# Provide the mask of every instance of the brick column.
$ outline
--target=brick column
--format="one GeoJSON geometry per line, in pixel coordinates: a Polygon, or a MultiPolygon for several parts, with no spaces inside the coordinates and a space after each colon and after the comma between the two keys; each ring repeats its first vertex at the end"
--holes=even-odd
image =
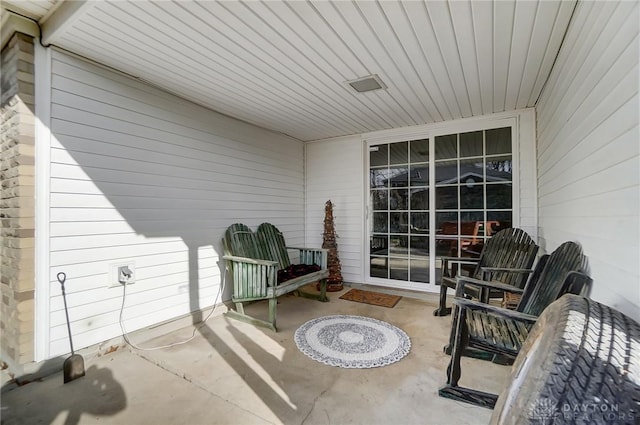
{"type": "Polygon", "coordinates": [[[16,32],[1,52],[1,86],[0,171],[1,271],[0,284],[1,300],[0,307],[1,359],[17,371],[23,365],[34,360],[34,330],[35,320],[34,301],[35,279],[35,255],[34,232],[35,227],[34,166],[35,141],[34,96],[34,47],[32,37],[16,32]]]}

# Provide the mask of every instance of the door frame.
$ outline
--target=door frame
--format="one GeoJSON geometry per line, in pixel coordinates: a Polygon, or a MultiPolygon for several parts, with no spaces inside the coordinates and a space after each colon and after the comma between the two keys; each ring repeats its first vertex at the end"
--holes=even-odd
{"type": "MultiPolygon", "coordinates": [[[[527,157],[531,159],[535,174],[535,118],[534,111],[530,109],[506,113],[496,114],[492,116],[467,119],[428,125],[389,130],[362,135],[363,151],[363,193],[363,239],[362,243],[363,251],[362,275],[364,284],[414,290],[425,292],[438,292],[439,288],[435,283],[436,272],[435,267],[437,258],[433,255],[429,255],[430,274],[429,283],[407,282],[371,277],[370,272],[370,248],[369,221],[372,217],[369,207],[369,174],[370,170],[369,147],[374,145],[422,139],[429,139],[429,150],[434,153],[435,137],[450,134],[484,130],[505,127],[512,127],[512,163],[513,170],[512,193],[512,227],[520,227],[522,214],[520,194],[521,166],[522,157],[520,148],[523,139],[533,137],[530,144],[533,148],[527,157]],[[524,135],[522,125],[523,117],[525,122],[524,135]]],[[[429,160],[430,168],[429,200],[430,206],[430,229],[435,229],[435,210],[431,208],[435,203],[435,175],[434,158],[431,154],[429,160]]],[[[430,252],[435,253],[435,234],[429,233],[430,252]]],[[[536,227],[537,231],[537,214],[535,214],[536,227]]],[[[535,241],[537,235],[532,235],[535,241]]]]}

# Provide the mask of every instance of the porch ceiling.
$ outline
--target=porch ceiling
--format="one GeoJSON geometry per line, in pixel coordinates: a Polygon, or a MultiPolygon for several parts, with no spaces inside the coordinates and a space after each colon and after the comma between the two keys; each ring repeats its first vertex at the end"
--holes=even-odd
{"type": "Polygon", "coordinates": [[[217,111],[306,141],[397,127],[429,123],[534,106],[551,69],[571,16],[576,1],[379,1],[338,2],[318,1],[223,2],[205,1],[141,1],[77,2],[5,0],[2,7],[26,13],[40,20],[45,41],[127,73],[217,111]],[[344,82],[376,73],[389,88],[359,94],[344,82]]]}

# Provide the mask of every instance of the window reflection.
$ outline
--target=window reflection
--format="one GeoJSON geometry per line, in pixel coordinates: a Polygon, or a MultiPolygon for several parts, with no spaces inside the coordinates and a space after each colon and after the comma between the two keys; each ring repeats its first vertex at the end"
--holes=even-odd
{"type": "Polygon", "coordinates": [[[408,213],[406,212],[396,213],[398,212],[390,213],[390,230],[389,228],[390,233],[408,233],[408,213]]]}
{"type": "Polygon", "coordinates": [[[501,157],[495,157],[487,158],[486,167],[487,181],[491,182],[508,181],[512,181],[512,161],[510,157],[499,156],[501,157]]]}
{"type": "Polygon", "coordinates": [[[394,189],[389,191],[389,210],[408,210],[409,201],[409,194],[408,189],[394,189]]]}
{"type": "Polygon", "coordinates": [[[388,230],[388,212],[374,212],[373,217],[374,218],[373,223],[373,232],[378,233],[386,233],[388,230]]]}
{"type": "Polygon", "coordinates": [[[408,142],[397,142],[399,143],[394,143],[390,145],[389,153],[390,155],[389,164],[408,164],[408,142]]]}
{"type": "Polygon", "coordinates": [[[458,157],[457,150],[457,137],[456,133],[451,135],[439,136],[435,137],[435,159],[437,160],[441,159],[456,158],[458,157]]]}
{"type": "Polygon", "coordinates": [[[486,131],[486,154],[488,155],[510,153],[512,152],[511,127],[506,127],[504,128],[492,129],[486,131]]]}
{"type": "Polygon", "coordinates": [[[388,208],[388,190],[371,190],[371,197],[372,203],[374,210],[382,210],[386,211],[388,208]]]}
{"type": "Polygon", "coordinates": [[[424,234],[428,233],[429,227],[429,212],[411,212],[411,234],[424,234]]]}
{"type": "Polygon", "coordinates": [[[379,145],[377,146],[373,146],[369,148],[370,166],[374,167],[379,166],[388,165],[388,145],[379,145]]]}
{"type": "Polygon", "coordinates": [[[426,166],[411,166],[410,169],[409,176],[410,186],[428,186],[429,182],[429,167],[425,165],[426,166]]]}
{"type": "Polygon", "coordinates": [[[370,253],[373,255],[386,255],[388,252],[388,235],[373,235],[370,239],[370,253]]]}
{"type": "Polygon", "coordinates": [[[429,193],[428,189],[416,189],[412,191],[410,197],[410,206],[412,210],[425,210],[429,209],[429,193]]]}
{"type": "Polygon", "coordinates": [[[460,134],[460,157],[483,156],[483,131],[476,131],[474,132],[464,133],[460,134]]]}
{"type": "Polygon", "coordinates": [[[512,184],[489,184],[486,186],[487,198],[487,208],[494,209],[510,209],[512,206],[512,184]]]}

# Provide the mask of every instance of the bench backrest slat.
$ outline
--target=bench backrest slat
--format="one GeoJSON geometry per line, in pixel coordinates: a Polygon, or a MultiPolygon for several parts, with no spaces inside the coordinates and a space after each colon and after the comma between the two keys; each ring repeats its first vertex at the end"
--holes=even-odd
{"type": "Polygon", "coordinates": [[[286,246],[283,234],[273,225],[269,223],[262,223],[258,228],[256,233],[258,244],[258,248],[262,259],[267,259],[278,262],[278,269],[284,269],[291,264],[290,258],[286,246]]]}
{"type": "Polygon", "coordinates": [[[231,255],[241,257],[259,259],[259,254],[258,245],[256,235],[252,232],[250,228],[243,224],[239,223],[234,223],[225,231],[225,236],[223,240],[225,255],[231,255]]]}

